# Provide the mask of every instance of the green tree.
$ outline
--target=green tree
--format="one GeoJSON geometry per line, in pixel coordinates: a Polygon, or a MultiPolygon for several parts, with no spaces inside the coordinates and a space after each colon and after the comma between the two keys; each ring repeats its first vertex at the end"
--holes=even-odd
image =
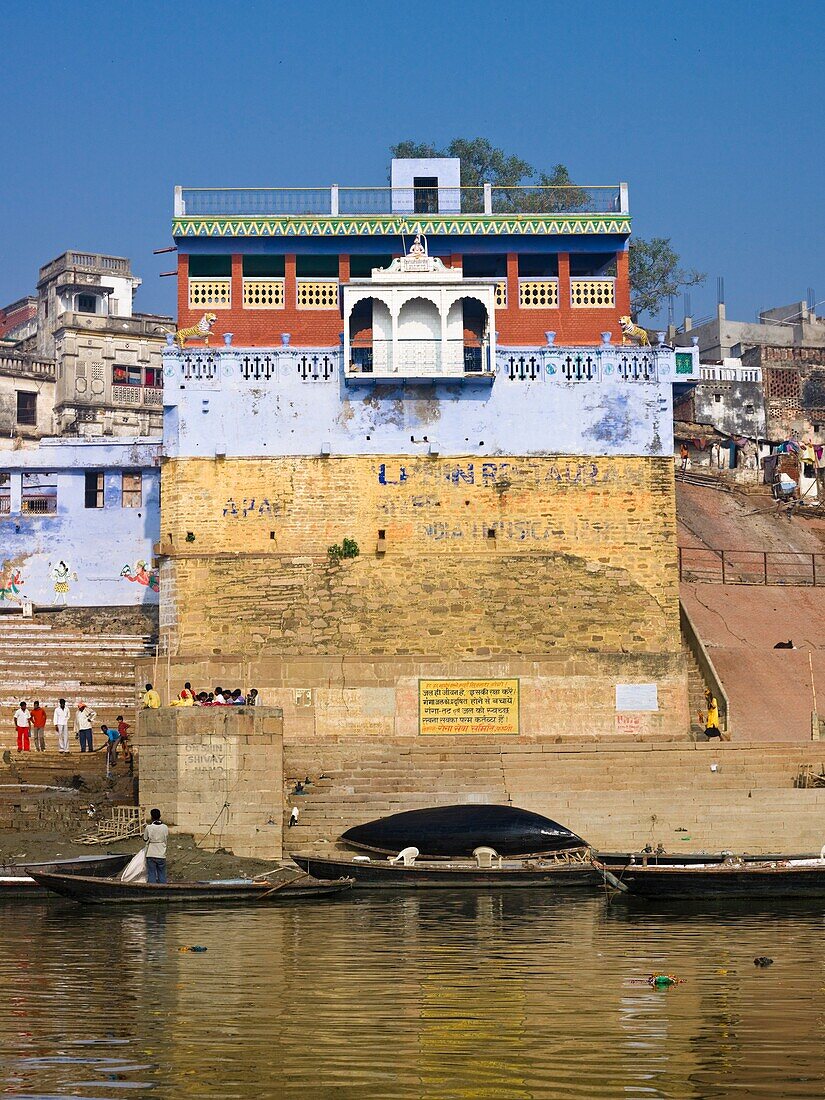
{"type": "Polygon", "coordinates": [[[439,149],[435,144],[407,140],[390,147],[393,158],[453,157],[461,160],[461,188],[478,189],[476,193],[469,192],[462,197],[462,209],[466,212],[480,212],[483,208],[482,186],[487,183],[493,185],[493,209],[494,213],[521,212],[558,212],[584,207],[587,201],[587,193],[573,184],[566,166],[558,164],[548,173],[538,171],[524,159],[495,147],[485,138],[455,138],[445,147],[439,149]],[[536,187],[555,188],[552,192],[530,190],[536,187]]]}
{"type": "Polygon", "coordinates": [[[703,283],[707,275],[692,269],[681,268],[679,257],[668,238],[655,237],[648,240],[635,238],[630,241],[629,262],[631,297],[631,314],[635,321],[643,313],[655,315],[669,296],[676,295],[683,289],[703,283]]]}

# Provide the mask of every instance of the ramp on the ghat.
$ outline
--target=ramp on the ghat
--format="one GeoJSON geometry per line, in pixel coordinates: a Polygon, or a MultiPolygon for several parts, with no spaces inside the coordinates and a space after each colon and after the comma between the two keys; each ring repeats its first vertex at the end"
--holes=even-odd
{"type": "Polygon", "coordinates": [[[714,570],[711,554],[705,557],[703,566],[715,581],[683,579],[680,588],[681,600],[711,658],[729,700],[732,738],[741,741],[799,741],[811,739],[811,714],[816,709],[825,714],[825,556],[817,557],[818,586],[800,584],[804,555],[824,555],[825,520],[801,518],[780,507],[764,492],[745,496],[688,485],[677,486],[678,535],[684,561],[696,565],[701,555],[688,556],[688,546],[727,551],[733,563],[733,574],[744,559],[741,552],[755,552],[754,581],[762,567],[757,555],[768,553],[768,577],[788,583],[718,583],[722,570],[714,570]],[[795,649],[773,649],[778,642],[793,641],[795,649]]]}

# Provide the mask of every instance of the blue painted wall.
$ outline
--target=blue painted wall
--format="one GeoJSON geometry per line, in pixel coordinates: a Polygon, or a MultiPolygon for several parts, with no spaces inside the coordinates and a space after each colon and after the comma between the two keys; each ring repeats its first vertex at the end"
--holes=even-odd
{"type": "Polygon", "coordinates": [[[27,598],[37,605],[64,603],[70,606],[101,606],[157,604],[156,578],[151,567],[153,545],[159,538],[160,443],[156,441],[87,442],[74,440],[45,440],[35,449],[0,453],[0,472],[10,474],[10,513],[0,515],[0,607],[16,602],[14,596],[27,598]],[[51,515],[33,515],[21,512],[22,473],[48,475],[47,481],[57,486],[57,511],[51,515]],[[140,508],[122,507],[122,470],[142,472],[142,503],[140,508]],[[104,508],[85,508],[85,471],[98,470],[104,474],[104,508]]]}
{"type": "MultiPolygon", "coordinates": [[[[427,455],[435,447],[441,455],[663,455],[672,453],[672,412],[673,352],[665,350],[657,355],[658,369],[652,381],[625,381],[617,376],[618,348],[601,354],[598,381],[570,381],[556,365],[559,355],[574,349],[520,349],[516,356],[535,363],[534,377],[510,377],[505,365],[513,352],[500,348],[495,380],[412,383],[345,382],[339,349],[226,349],[208,353],[167,351],[164,357],[164,450],[169,457],[320,455],[326,448],[335,455],[427,455]]],[[[594,358],[594,348],[582,349],[594,358]]]]}
{"type": "MultiPolygon", "coordinates": [[[[395,235],[316,237],[175,237],[179,253],[219,255],[242,254],[278,254],[365,255],[404,254],[412,238],[395,235]]],[[[537,235],[445,235],[431,234],[427,239],[429,254],[445,257],[455,254],[549,253],[612,253],[627,250],[629,238],[619,234],[537,235]]]]}

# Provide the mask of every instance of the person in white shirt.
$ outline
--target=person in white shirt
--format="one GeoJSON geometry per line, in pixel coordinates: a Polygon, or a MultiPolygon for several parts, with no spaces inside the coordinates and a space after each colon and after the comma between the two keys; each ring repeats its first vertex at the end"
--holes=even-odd
{"type": "Polygon", "coordinates": [[[78,699],[75,717],[75,731],[80,743],[80,752],[93,752],[93,743],[92,724],[96,716],[94,711],[85,704],[82,700],[78,699]]]}
{"type": "Polygon", "coordinates": [[[154,807],[150,812],[150,822],[144,829],[143,838],[146,843],[147,883],[163,884],[167,882],[166,860],[169,831],[167,826],[161,822],[161,811],[154,807]]]}
{"type": "Polygon", "coordinates": [[[68,731],[70,716],[70,710],[66,703],[66,700],[61,698],[58,705],[54,708],[53,717],[53,723],[56,731],[58,744],[58,749],[60,753],[69,753],[69,736],[68,731]]]}
{"type": "Polygon", "coordinates": [[[17,710],[14,715],[14,722],[17,734],[17,752],[30,752],[30,730],[32,718],[25,701],[21,701],[17,710]]]}

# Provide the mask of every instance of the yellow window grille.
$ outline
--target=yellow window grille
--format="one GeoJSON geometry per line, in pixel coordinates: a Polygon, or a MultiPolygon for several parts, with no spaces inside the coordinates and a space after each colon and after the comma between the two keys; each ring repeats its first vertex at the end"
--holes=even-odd
{"type": "Polygon", "coordinates": [[[521,308],[557,308],[559,303],[558,294],[558,281],[554,279],[522,279],[519,283],[519,299],[521,308]]]}
{"type": "Polygon", "coordinates": [[[276,309],[284,307],[284,280],[275,278],[252,279],[247,277],[243,282],[243,308],[258,309],[276,309]]]}
{"type": "Polygon", "coordinates": [[[314,279],[298,279],[297,284],[297,302],[298,308],[311,309],[338,309],[338,280],[314,279]]]}
{"type": "Polygon", "coordinates": [[[504,280],[495,284],[495,304],[496,308],[506,308],[507,304],[507,284],[504,280]]]}
{"type": "Polygon", "coordinates": [[[231,278],[221,279],[189,279],[189,307],[194,309],[203,307],[226,308],[231,307],[231,278]]]}
{"type": "Polygon", "coordinates": [[[571,282],[571,303],[572,307],[597,308],[610,308],[615,306],[615,280],[611,278],[605,279],[573,278],[571,282]]]}

